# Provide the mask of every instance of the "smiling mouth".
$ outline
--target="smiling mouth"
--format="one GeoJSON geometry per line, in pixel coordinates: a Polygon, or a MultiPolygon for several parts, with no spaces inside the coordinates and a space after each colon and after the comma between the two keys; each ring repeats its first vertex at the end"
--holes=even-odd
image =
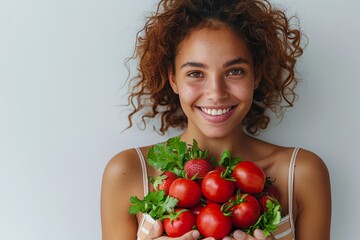
{"type": "Polygon", "coordinates": [[[234,108],[236,107],[234,106],[231,107],[219,109],[209,108],[200,107],[200,110],[209,115],[214,116],[219,116],[224,114],[228,112],[234,108]]]}

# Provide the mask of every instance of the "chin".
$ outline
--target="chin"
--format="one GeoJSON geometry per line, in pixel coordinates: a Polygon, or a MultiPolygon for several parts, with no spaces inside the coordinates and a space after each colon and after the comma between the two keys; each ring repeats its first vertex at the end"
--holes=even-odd
{"type": "Polygon", "coordinates": [[[203,135],[209,138],[216,139],[220,139],[226,137],[230,135],[230,133],[222,130],[217,130],[219,131],[203,131],[203,135]]]}

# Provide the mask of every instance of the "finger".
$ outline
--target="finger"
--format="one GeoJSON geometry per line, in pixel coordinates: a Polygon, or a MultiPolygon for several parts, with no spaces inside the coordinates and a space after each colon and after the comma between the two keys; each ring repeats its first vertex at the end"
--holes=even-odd
{"type": "Polygon", "coordinates": [[[221,240],[234,240],[234,238],[227,236],[226,237],[221,240]]]}
{"type": "Polygon", "coordinates": [[[179,240],[195,240],[199,239],[200,235],[199,231],[197,230],[194,230],[190,231],[182,236],[177,239],[179,240]]]}
{"type": "Polygon", "coordinates": [[[217,240],[213,237],[206,237],[208,238],[204,238],[201,240],[217,240]]]}
{"type": "Polygon", "coordinates": [[[140,222],[138,228],[137,236],[137,240],[147,240],[156,238],[162,236],[163,232],[163,226],[161,222],[162,221],[157,221],[148,215],[147,214],[143,214],[140,222]]]}
{"type": "MultiPolygon", "coordinates": [[[[154,239],[155,240],[171,240],[169,239],[176,240],[195,240],[199,239],[200,235],[200,234],[197,230],[193,230],[186,233],[180,237],[176,238],[170,238],[166,236],[164,236],[154,239]]],[[[207,239],[202,239],[205,240],[216,240],[213,238],[205,238],[207,239]]]]}
{"type": "Polygon", "coordinates": [[[248,240],[247,236],[248,236],[246,233],[240,230],[236,230],[233,234],[234,239],[237,240],[248,240]]]}
{"type": "Polygon", "coordinates": [[[265,240],[266,238],[266,237],[263,232],[262,230],[258,229],[257,228],[254,232],[254,234],[253,234],[255,238],[261,240],[265,240]]]}
{"type": "Polygon", "coordinates": [[[147,240],[148,239],[154,239],[159,237],[163,235],[163,226],[161,222],[162,221],[157,220],[153,226],[153,227],[149,233],[147,240]]]}
{"type": "Polygon", "coordinates": [[[240,230],[236,230],[233,234],[234,240],[264,240],[266,239],[262,231],[258,229],[256,229],[260,232],[257,232],[257,235],[252,236],[240,230]]]}

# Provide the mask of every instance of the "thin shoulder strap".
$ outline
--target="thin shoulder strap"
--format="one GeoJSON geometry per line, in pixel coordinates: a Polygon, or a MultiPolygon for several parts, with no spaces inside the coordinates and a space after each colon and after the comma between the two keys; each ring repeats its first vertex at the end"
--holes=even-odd
{"type": "Polygon", "coordinates": [[[295,228],[293,216],[293,204],[294,180],[296,160],[298,152],[300,148],[298,147],[296,147],[293,151],[291,158],[289,167],[288,184],[288,197],[289,213],[290,225],[293,233],[295,232],[295,228]]]}
{"type": "Polygon", "coordinates": [[[139,157],[141,165],[142,170],[143,182],[144,196],[146,196],[147,195],[149,190],[148,187],[148,175],[147,171],[146,162],[143,154],[139,148],[135,148],[136,151],[139,157]]]}

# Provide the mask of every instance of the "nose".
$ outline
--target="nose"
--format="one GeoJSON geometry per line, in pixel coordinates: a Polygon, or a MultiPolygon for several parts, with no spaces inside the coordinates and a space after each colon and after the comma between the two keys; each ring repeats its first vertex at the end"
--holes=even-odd
{"type": "Polygon", "coordinates": [[[228,97],[228,91],[226,86],[225,79],[221,76],[220,76],[215,75],[207,78],[205,89],[205,94],[208,99],[214,101],[214,102],[218,102],[228,97]]]}

